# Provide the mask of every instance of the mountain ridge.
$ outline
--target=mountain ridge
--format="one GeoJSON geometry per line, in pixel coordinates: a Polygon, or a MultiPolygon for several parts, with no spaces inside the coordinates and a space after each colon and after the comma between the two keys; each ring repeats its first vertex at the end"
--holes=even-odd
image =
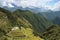
{"type": "MultiPolygon", "coordinates": [[[[8,34],[13,28],[18,27],[20,29],[22,28],[23,30],[22,30],[23,32],[25,31],[25,28],[27,30],[28,33],[27,27],[28,29],[32,29],[33,33],[32,33],[34,36],[39,36],[45,39],[46,38],[50,40],[48,37],[45,36],[43,36],[44,34],[43,33],[47,31],[47,33],[45,33],[45,35],[49,32],[47,31],[49,29],[51,30],[50,28],[52,25],[54,25],[53,28],[55,25],[41,14],[36,14],[28,10],[21,10],[19,9],[13,12],[11,12],[7,10],[6,9],[0,8],[0,28],[1,30],[0,30],[3,36],[0,36],[0,37],[2,37],[0,38],[1,39],[1,38],[5,38],[5,37],[3,37],[3,36],[9,36],[5,34],[8,34]],[[24,30],[24,31],[23,31],[24,30]]],[[[56,31],[56,30],[53,30],[56,31]]],[[[58,29],[56,28],[58,30],[58,29]]],[[[59,27],[59,26],[58,26],[59,27]]],[[[54,33],[54,32],[53,32],[54,33]]],[[[1,35],[1,34],[0,34],[1,35]]],[[[55,34],[54,35],[55,35],[55,34]]],[[[48,36],[48,35],[47,35],[48,36]]],[[[53,35],[52,35],[53,36],[53,35]]],[[[33,39],[32,39],[33,40],[33,39]]],[[[38,39],[37,40],[38,40],[38,39]]]]}

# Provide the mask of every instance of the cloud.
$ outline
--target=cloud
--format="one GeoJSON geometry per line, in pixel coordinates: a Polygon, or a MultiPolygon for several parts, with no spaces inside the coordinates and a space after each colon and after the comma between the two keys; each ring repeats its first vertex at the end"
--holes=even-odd
{"type": "Polygon", "coordinates": [[[60,1],[54,0],[0,0],[0,6],[2,6],[14,7],[11,3],[15,4],[16,6],[25,8],[28,7],[35,7],[48,9],[53,10],[57,10],[55,9],[59,10],[60,6],[60,1]],[[3,5],[1,5],[1,4],[2,4],[3,5]],[[52,4],[53,4],[53,5],[52,6],[52,4]]]}
{"type": "Polygon", "coordinates": [[[21,0],[16,2],[15,2],[17,6],[21,5],[23,7],[28,7],[32,6],[37,7],[42,7],[43,6],[48,2],[53,1],[51,0],[47,1],[49,0],[41,0],[43,1],[39,0],[21,0]],[[18,5],[18,3],[19,3],[19,4],[18,5]]]}
{"type": "Polygon", "coordinates": [[[45,7],[53,11],[60,11],[60,1],[56,2],[54,5],[50,6],[48,5],[45,7]]]}
{"type": "MultiPolygon", "coordinates": [[[[45,3],[53,0],[41,0],[43,1],[39,0],[2,0],[2,4],[3,3],[7,4],[8,2],[8,4],[13,3],[18,6],[27,7],[32,6],[37,7],[47,4],[45,3]]],[[[0,0],[0,2],[1,2],[1,1],[0,0]]]]}
{"type": "Polygon", "coordinates": [[[54,5],[54,10],[56,11],[60,11],[60,1],[58,2],[54,5]]]}
{"type": "Polygon", "coordinates": [[[14,6],[9,3],[13,3],[15,1],[13,0],[0,0],[0,6],[4,7],[2,6],[14,7],[14,6]]]}

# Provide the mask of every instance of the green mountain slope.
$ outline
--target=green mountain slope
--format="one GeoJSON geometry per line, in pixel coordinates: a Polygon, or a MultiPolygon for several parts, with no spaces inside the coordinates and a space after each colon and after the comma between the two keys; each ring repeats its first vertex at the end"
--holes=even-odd
{"type": "MultiPolygon", "coordinates": [[[[48,20],[42,14],[40,14],[39,15],[29,11],[28,10],[23,11],[23,10],[17,10],[15,12],[11,12],[7,10],[6,9],[0,8],[0,40],[13,40],[13,39],[11,39],[11,38],[15,38],[17,36],[17,37],[20,37],[21,36],[21,37],[24,36],[25,39],[27,40],[41,40],[41,38],[40,37],[42,37],[45,38],[46,37],[46,39],[50,39],[45,36],[46,34],[44,32],[46,32],[47,29],[49,29],[54,24],[48,20]],[[22,33],[22,36],[21,35],[20,32],[22,33]],[[45,35],[43,35],[43,32],[45,35]],[[27,37],[26,39],[25,36],[27,37]],[[15,29],[17,29],[15,30],[15,29]],[[24,35],[26,35],[24,36],[24,35]],[[12,37],[10,38],[10,37],[12,37]],[[35,39],[35,38],[37,38],[35,39]],[[32,33],[31,32],[32,32],[32,33]],[[11,34],[12,33],[12,34],[11,34]],[[31,34],[30,34],[31,33],[31,34]]],[[[18,40],[18,39],[14,39],[14,40],[18,40]]],[[[20,40],[20,38],[19,39],[20,40]]],[[[54,34],[55,35],[55,34],[54,34]]]]}
{"type": "Polygon", "coordinates": [[[45,39],[46,40],[60,40],[60,27],[56,25],[52,25],[51,27],[47,29],[47,31],[43,33],[43,35],[45,39]]]}
{"type": "Polygon", "coordinates": [[[20,10],[16,10],[14,13],[19,17],[22,18],[23,17],[27,20],[28,20],[30,24],[32,24],[33,27],[31,28],[35,29],[33,30],[37,32],[37,33],[45,31],[48,27],[49,29],[49,25],[50,26],[53,24],[42,15],[40,16],[37,14],[35,14],[27,10],[25,11],[20,10]]]}
{"type": "Polygon", "coordinates": [[[22,19],[15,15],[13,15],[15,14],[7,10],[0,8],[0,34],[1,32],[0,36],[0,40],[4,40],[5,37],[3,36],[6,36],[7,33],[11,31],[12,28],[17,27],[21,28],[22,27],[26,28],[31,27],[33,26],[24,18],[22,19]]]}
{"type": "Polygon", "coordinates": [[[23,27],[29,27],[27,26],[31,27],[32,26],[25,18],[21,18],[16,15],[13,13],[7,10],[0,8],[1,9],[3,10],[0,10],[0,27],[4,27],[3,28],[6,26],[7,27],[11,26],[12,27],[18,26],[18,27],[22,26],[23,27]],[[2,24],[1,25],[1,23],[2,23],[2,24]]]}
{"type": "Polygon", "coordinates": [[[52,20],[53,23],[59,25],[60,27],[60,17],[57,16],[54,20],[52,20]]]}

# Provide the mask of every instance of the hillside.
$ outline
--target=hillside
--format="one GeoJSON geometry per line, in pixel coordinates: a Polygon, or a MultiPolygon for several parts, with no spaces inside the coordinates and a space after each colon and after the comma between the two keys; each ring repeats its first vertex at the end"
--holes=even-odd
{"type": "Polygon", "coordinates": [[[46,18],[51,21],[53,21],[51,22],[60,26],[60,11],[54,11],[56,12],[50,11],[52,12],[47,11],[49,12],[41,12],[37,15],[41,14],[46,18]]]}
{"type": "Polygon", "coordinates": [[[60,40],[60,27],[56,25],[52,25],[51,27],[47,29],[47,31],[43,33],[43,35],[45,39],[46,40],[60,40]]]}
{"type": "Polygon", "coordinates": [[[51,21],[55,24],[56,24],[60,26],[60,17],[57,16],[56,18],[51,21]]]}
{"type": "Polygon", "coordinates": [[[51,22],[44,17],[43,15],[39,15],[29,11],[28,10],[24,11],[20,10],[16,10],[14,13],[18,16],[22,18],[23,17],[30,22],[30,25],[31,23],[33,27],[32,28],[36,31],[38,32],[38,31],[39,29],[40,31],[39,32],[44,32],[42,31],[44,31],[52,25],[52,22],[51,22]]]}
{"type": "Polygon", "coordinates": [[[7,10],[0,8],[0,33],[1,31],[0,36],[0,40],[4,40],[6,38],[3,36],[7,36],[5,35],[10,32],[12,28],[17,27],[21,28],[22,27],[26,28],[31,27],[33,26],[24,18],[22,19],[17,16],[13,13],[7,10]],[[2,34],[1,35],[1,33],[2,33],[2,34]],[[4,38],[3,39],[3,37],[4,37],[4,38]]]}
{"type": "MultiPolygon", "coordinates": [[[[48,29],[51,27],[51,26],[54,27],[54,26],[52,26],[53,24],[51,21],[48,20],[47,18],[45,18],[42,14],[39,14],[39,15],[27,10],[24,11],[23,10],[20,10],[19,9],[13,12],[11,12],[7,10],[6,9],[0,8],[0,40],[44,40],[44,39],[49,39],[50,40],[49,38],[45,36],[47,33],[44,33],[44,32],[48,32],[49,31],[48,29]],[[45,34],[45,35],[42,34],[45,34]],[[48,31],[47,30],[48,30],[48,31]],[[22,39],[21,38],[22,38],[22,39]]],[[[56,28],[57,29],[60,27],[56,28]]],[[[52,30],[51,28],[50,30],[52,30]]],[[[56,30],[57,32],[58,30],[56,30]]],[[[55,32],[55,30],[54,31],[55,32]]],[[[54,34],[54,35],[56,35],[54,34]]],[[[55,28],[54,28],[55,29],[55,28]]],[[[48,35],[47,35],[48,36],[48,35]]],[[[53,36],[53,35],[52,35],[53,36]]]]}

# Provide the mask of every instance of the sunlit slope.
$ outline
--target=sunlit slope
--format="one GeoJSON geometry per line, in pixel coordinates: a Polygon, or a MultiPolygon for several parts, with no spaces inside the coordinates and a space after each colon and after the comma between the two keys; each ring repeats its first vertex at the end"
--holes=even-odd
{"type": "Polygon", "coordinates": [[[53,24],[42,15],[39,15],[27,10],[25,11],[21,10],[17,10],[14,12],[18,17],[23,18],[25,18],[28,22],[29,20],[29,22],[33,27],[32,26],[33,29],[36,33],[43,32],[53,24]]]}
{"type": "MultiPolygon", "coordinates": [[[[18,10],[14,11],[16,12],[11,12],[5,9],[1,8],[0,9],[0,40],[7,40],[7,33],[9,33],[10,32],[12,28],[16,27],[20,27],[18,28],[21,29],[21,27],[26,28],[24,29],[29,28],[30,29],[31,28],[33,32],[32,33],[33,36],[30,36],[35,38],[34,39],[36,38],[37,40],[37,38],[40,39],[39,37],[35,37],[39,35],[40,36],[42,32],[46,31],[51,25],[54,25],[42,15],[39,16],[39,15],[31,12],[27,10],[26,11],[18,10]]],[[[26,35],[28,31],[29,30],[27,30],[26,35]]],[[[31,38],[29,39],[33,40],[31,38]]],[[[23,30],[22,32],[24,32],[23,30]]],[[[17,33],[17,35],[18,35],[18,34],[17,33]]],[[[12,34],[12,36],[13,36],[13,35],[12,34]]]]}
{"type": "Polygon", "coordinates": [[[10,29],[14,27],[20,27],[18,28],[22,27],[26,27],[24,28],[28,27],[32,27],[32,25],[24,18],[20,19],[19,17],[15,15],[11,12],[7,10],[0,8],[0,33],[3,33],[1,34],[0,35],[0,39],[3,39],[4,40],[3,36],[7,35],[5,34],[7,33],[12,30],[10,29]]]}
{"type": "Polygon", "coordinates": [[[12,30],[8,33],[7,34],[7,39],[10,40],[45,40],[43,39],[38,36],[34,36],[33,31],[31,28],[27,28],[21,27],[21,29],[16,29],[12,30]]]}
{"type": "Polygon", "coordinates": [[[4,27],[6,27],[7,28],[7,27],[10,27],[10,28],[8,28],[9,30],[12,27],[18,26],[20,28],[22,26],[22,27],[32,27],[32,25],[29,23],[29,21],[27,21],[24,17],[21,18],[21,17],[19,17],[13,13],[7,10],[0,8],[0,26],[3,30],[5,29],[6,30],[4,27]],[[10,26],[12,26],[10,27],[10,26]],[[3,29],[4,28],[4,29],[3,29]]]}

